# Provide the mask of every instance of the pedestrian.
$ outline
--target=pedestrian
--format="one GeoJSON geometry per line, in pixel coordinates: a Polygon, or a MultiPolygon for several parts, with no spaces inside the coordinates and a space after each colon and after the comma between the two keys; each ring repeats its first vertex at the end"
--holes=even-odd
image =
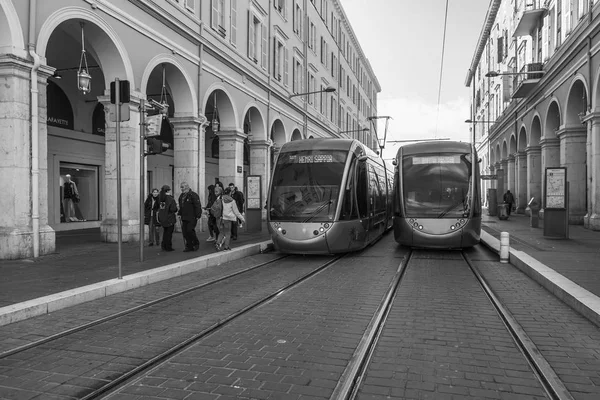
{"type": "Polygon", "coordinates": [[[154,246],[154,243],[159,244],[160,242],[160,226],[157,222],[156,217],[156,212],[154,210],[159,197],[159,191],[157,188],[153,188],[151,192],[148,196],[144,204],[145,211],[144,218],[144,223],[149,226],[149,246],[154,246]]]}
{"type": "MultiPolygon", "coordinates": [[[[244,214],[244,205],[245,201],[243,193],[238,190],[234,183],[229,183],[229,188],[231,191],[231,197],[235,200],[238,210],[242,214],[244,214]]],[[[238,232],[238,228],[241,223],[241,220],[237,219],[231,225],[231,237],[233,240],[237,240],[238,232]]]]}
{"type": "Polygon", "coordinates": [[[173,198],[171,192],[171,188],[167,185],[163,185],[159,194],[158,202],[156,204],[155,209],[157,222],[163,227],[163,236],[161,244],[161,248],[165,251],[169,252],[174,250],[172,246],[172,236],[176,222],[177,204],[173,198]]]}
{"type": "Polygon", "coordinates": [[[195,230],[198,219],[200,219],[202,215],[201,201],[197,193],[192,190],[187,182],[182,182],[180,188],[182,192],[179,197],[178,201],[179,207],[178,214],[181,221],[181,226],[185,244],[184,252],[197,251],[199,247],[199,242],[195,230]]]}
{"type": "Polygon", "coordinates": [[[210,210],[214,202],[217,198],[217,195],[215,193],[215,185],[209,185],[207,189],[208,189],[208,196],[206,209],[208,214],[208,221],[207,221],[209,232],[209,236],[207,242],[215,241],[219,234],[219,230],[218,230],[216,218],[212,214],[210,210]]]}
{"type": "Polygon", "coordinates": [[[508,204],[507,213],[509,217],[511,214],[512,208],[515,201],[514,202],[514,197],[510,190],[507,190],[503,197],[503,201],[508,204]]]}
{"type": "Polygon", "coordinates": [[[244,216],[240,213],[234,200],[231,196],[231,189],[227,187],[222,197],[222,215],[220,228],[221,230],[219,237],[217,240],[216,247],[217,251],[224,250],[230,250],[231,228],[232,223],[236,221],[236,217],[243,222],[245,222],[244,216]]]}

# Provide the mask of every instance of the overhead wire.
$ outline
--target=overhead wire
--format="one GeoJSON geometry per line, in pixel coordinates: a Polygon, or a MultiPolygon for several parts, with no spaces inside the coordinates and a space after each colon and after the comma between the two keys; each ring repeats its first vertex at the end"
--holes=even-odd
{"type": "Polygon", "coordinates": [[[437,137],[438,130],[439,116],[441,97],[442,82],[444,59],[445,48],[446,36],[447,24],[448,12],[449,0],[446,0],[445,9],[444,21],[443,32],[443,37],[441,53],[441,59],[439,79],[438,92],[437,106],[436,119],[436,126],[435,133],[434,137],[437,137]]]}

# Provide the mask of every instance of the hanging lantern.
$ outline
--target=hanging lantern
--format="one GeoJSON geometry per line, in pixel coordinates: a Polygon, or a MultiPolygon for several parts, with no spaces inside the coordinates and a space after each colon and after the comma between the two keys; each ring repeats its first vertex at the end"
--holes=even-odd
{"type": "Polygon", "coordinates": [[[92,78],[88,71],[89,70],[87,62],[84,40],[84,25],[81,21],[81,32],[82,50],[79,67],[77,74],[77,79],[78,89],[85,95],[91,91],[91,82],[92,78]]]}
{"type": "Polygon", "coordinates": [[[215,91],[214,100],[214,106],[213,119],[211,124],[213,133],[215,133],[219,131],[219,126],[220,124],[218,119],[217,100],[217,96],[215,91]]]}

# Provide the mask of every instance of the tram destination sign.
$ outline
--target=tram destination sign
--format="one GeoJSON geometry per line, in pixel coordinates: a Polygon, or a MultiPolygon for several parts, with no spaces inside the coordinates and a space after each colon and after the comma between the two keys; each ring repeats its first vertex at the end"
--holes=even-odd
{"type": "Polygon", "coordinates": [[[497,180],[497,175],[480,175],[480,178],[483,180],[497,180]]]}

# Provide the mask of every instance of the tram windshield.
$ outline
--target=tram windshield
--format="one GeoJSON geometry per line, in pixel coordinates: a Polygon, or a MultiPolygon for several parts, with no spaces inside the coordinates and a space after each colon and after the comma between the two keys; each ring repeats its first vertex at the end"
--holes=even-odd
{"type": "Polygon", "coordinates": [[[282,221],[313,222],[327,222],[333,220],[337,206],[341,182],[348,152],[343,151],[321,150],[304,150],[295,152],[286,152],[279,155],[273,176],[270,201],[270,219],[282,221]]]}
{"type": "Polygon", "coordinates": [[[471,171],[470,154],[442,153],[429,153],[427,154],[405,156],[402,165],[403,191],[405,213],[406,217],[421,218],[468,217],[470,205],[470,191],[471,171]]]}

